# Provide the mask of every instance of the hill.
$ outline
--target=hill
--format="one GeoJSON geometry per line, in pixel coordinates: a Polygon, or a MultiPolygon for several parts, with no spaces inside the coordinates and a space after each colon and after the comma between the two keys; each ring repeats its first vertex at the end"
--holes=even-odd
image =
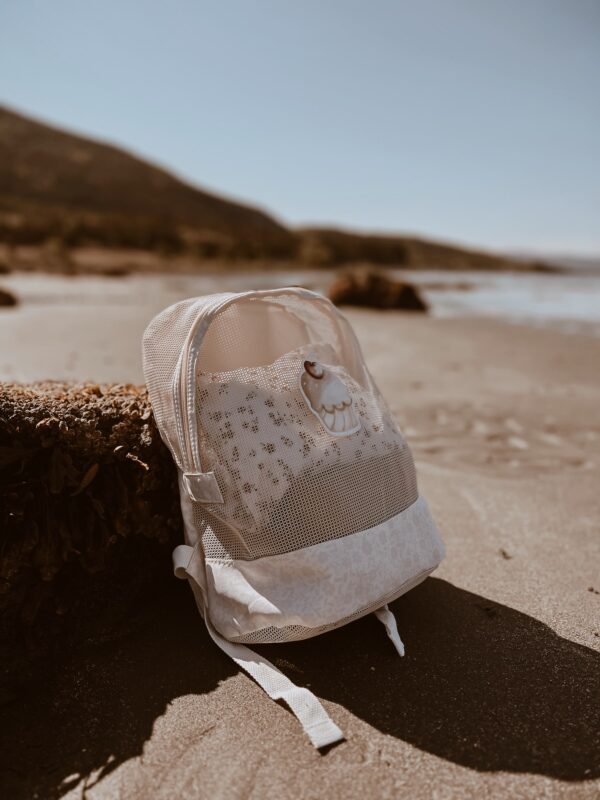
{"type": "Polygon", "coordinates": [[[540,262],[522,261],[499,255],[408,236],[362,234],[327,228],[306,228],[298,231],[299,243],[298,257],[301,261],[318,266],[339,266],[350,263],[373,264],[384,266],[401,266],[412,269],[485,270],[526,270],[555,271],[550,267],[540,262]]]}
{"type": "Polygon", "coordinates": [[[233,257],[253,257],[261,255],[288,255],[294,248],[294,236],[264,212],[217,197],[193,187],[162,170],[116,147],[64,132],[0,107],[0,239],[19,244],[37,244],[55,237],[72,247],[93,243],[111,247],[162,248],[169,250],[194,249],[201,255],[229,255],[233,257]]]}
{"type": "MultiPolygon", "coordinates": [[[[262,211],[217,196],[190,185],[163,170],[119,148],[57,129],[0,106],[0,245],[12,255],[7,261],[55,270],[68,264],[72,271],[83,269],[82,260],[72,256],[89,248],[101,249],[105,265],[111,253],[141,251],[149,257],[126,259],[127,264],[137,263],[136,269],[164,269],[164,257],[170,257],[169,268],[180,269],[184,260],[171,257],[184,254],[186,270],[198,268],[205,261],[284,263],[329,267],[351,264],[395,265],[414,268],[503,270],[541,268],[545,266],[406,236],[367,235],[331,229],[309,228],[292,231],[262,211]],[[34,250],[29,261],[14,257],[15,250],[34,250]],[[36,248],[40,248],[46,255],[38,257],[36,248]],[[48,259],[48,246],[54,255],[48,259]]],[[[113,258],[118,267],[120,256],[113,258]]]]}

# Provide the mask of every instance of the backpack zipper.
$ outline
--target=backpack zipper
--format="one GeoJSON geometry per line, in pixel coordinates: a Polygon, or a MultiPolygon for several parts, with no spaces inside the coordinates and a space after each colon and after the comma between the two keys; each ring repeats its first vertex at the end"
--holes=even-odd
{"type": "Polygon", "coordinates": [[[185,345],[183,349],[174,385],[175,391],[175,399],[176,421],[179,433],[182,453],[182,464],[184,472],[202,472],[199,455],[190,435],[189,414],[188,402],[189,396],[189,357],[199,326],[230,300],[231,294],[206,306],[199,312],[191,328],[185,345]]]}

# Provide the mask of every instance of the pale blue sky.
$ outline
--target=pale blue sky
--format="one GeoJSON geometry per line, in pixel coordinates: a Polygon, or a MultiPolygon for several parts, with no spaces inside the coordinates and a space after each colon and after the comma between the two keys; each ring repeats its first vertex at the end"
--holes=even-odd
{"type": "Polygon", "coordinates": [[[0,0],[0,102],[56,123],[126,146],[200,185],[260,205],[289,223],[332,223],[369,229],[411,232],[494,248],[599,254],[600,250],[600,0],[282,0],[173,0],[159,3],[135,0],[0,0]]]}

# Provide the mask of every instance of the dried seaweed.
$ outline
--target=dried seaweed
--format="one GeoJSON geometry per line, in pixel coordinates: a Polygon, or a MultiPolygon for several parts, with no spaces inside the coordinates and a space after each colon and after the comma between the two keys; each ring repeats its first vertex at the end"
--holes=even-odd
{"type": "Polygon", "coordinates": [[[126,385],[71,384],[44,382],[27,385],[0,384],[0,635],[10,638],[24,629],[52,626],[59,617],[63,624],[82,610],[103,603],[103,592],[131,597],[133,592],[150,586],[158,573],[163,573],[169,563],[168,550],[182,537],[175,467],[155,425],[145,387],[126,385]]]}

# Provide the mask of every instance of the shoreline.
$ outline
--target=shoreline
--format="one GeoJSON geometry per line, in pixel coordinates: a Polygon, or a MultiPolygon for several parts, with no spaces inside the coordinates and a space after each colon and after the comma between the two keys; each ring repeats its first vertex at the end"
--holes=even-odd
{"type": "MultiPolygon", "coordinates": [[[[109,330],[118,334],[130,365],[138,365],[139,342],[146,323],[162,308],[185,298],[218,291],[234,291],[298,285],[325,293],[337,274],[333,270],[313,269],[291,272],[271,271],[244,273],[191,275],[162,273],[154,275],[134,274],[121,277],[48,275],[44,273],[11,273],[0,277],[0,285],[17,297],[17,307],[0,309],[0,336],[6,345],[0,352],[0,379],[24,381],[51,378],[59,379],[126,380],[129,374],[127,363],[119,364],[119,357],[111,343],[109,330]],[[34,331],[44,329],[43,343],[32,339],[34,331]],[[79,344],[74,347],[73,331],[79,344]]],[[[600,276],[544,275],[425,271],[417,272],[391,270],[390,277],[413,283],[430,306],[429,318],[436,323],[443,319],[470,324],[506,324],[521,331],[524,337],[532,331],[567,333],[571,336],[600,337],[600,307],[596,301],[600,290],[600,276]]],[[[343,311],[351,316],[359,311],[344,306],[343,311]]],[[[135,380],[141,382],[141,372],[137,368],[135,380]]],[[[374,319],[386,319],[387,311],[374,319]]]]}

